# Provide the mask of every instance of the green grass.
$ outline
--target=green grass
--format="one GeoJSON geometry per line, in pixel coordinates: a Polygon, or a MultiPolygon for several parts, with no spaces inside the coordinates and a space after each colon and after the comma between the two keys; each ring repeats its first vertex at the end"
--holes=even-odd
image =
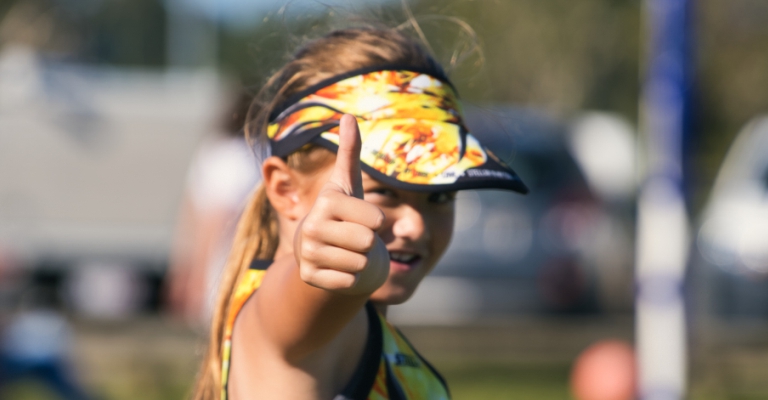
{"type": "MultiPolygon", "coordinates": [[[[523,363],[517,362],[449,359],[451,360],[436,360],[435,366],[447,380],[454,400],[503,400],[512,399],[535,400],[571,400],[568,387],[569,365],[560,363],[523,363]]],[[[194,378],[194,369],[184,365],[184,357],[170,358],[164,363],[127,363],[123,360],[115,359],[110,370],[98,375],[98,379],[91,378],[87,386],[96,399],[113,400],[133,399],[160,400],[185,399],[194,378]]],[[[689,398],[693,400],[762,400],[768,398],[768,394],[762,385],[758,387],[740,384],[727,384],[700,380],[695,381],[689,398]]],[[[46,388],[34,381],[22,381],[0,390],[0,399],[25,400],[61,400],[46,388]]]]}
{"type": "MultiPolygon", "coordinates": [[[[467,400],[482,399],[486,400],[527,399],[531,400],[568,399],[567,379],[568,373],[568,366],[532,366],[493,362],[488,364],[480,361],[464,363],[456,361],[442,363],[437,366],[448,382],[454,400],[467,400]]],[[[100,382],[90,389],[101,399],[183,399],[188,392],[191,375],[182,380],[162,378],[169,378],[160,367],[145,367],[125,371],[111,379],[100,382]]],[[[0,393],[0,399],[29,400],[60,400],[51,392],[33,381],[24,381],[13,385],[0,393]]]]}
{"type": "Polygon", "coordinates": [[[44,386],[35,381],[23,380],[25,381],[20,381],[3,388],[0,391],[0,399],[37,400],[60,400],[54,393],[44,386]]]}
{"type": "Polygon", "coordinates": [[[441,363],[437,366],[448,382],[453,398],[457,400],[483,399],[489,400],[524,399],[569,399],[568,383],[569,365],[525,365],[510,363],[474,361],[466,362],[453,361],[441,363]]]}
{"type": "MultiPolygon", "coordinates": [[[[564,325],[519,324],[509,327],[452,327],[408,328],[405,333],[419,350],[445,376],[455,400],[499,400],[506,399],[541,400],[571,400],[568,385],[571,361],[581,349],[598,338],[607,336],[622,337],[620,332],[606,325],[588,326],[588,322],[578,320],[564,325]]],[[[96,400],[184,400],[191,389],[203,346],[203,339],[187,329],[158,319],[149,319],[116,326],[77,325],[77,340],[73,349],[79,378],[96,400]]],[[[694,400],[747,400],[768,399],[768,346],[718,349],[709,357],[697,359],[691,371],[691,390],[688,398],[694,400]]],[[[22,381],[0,390],[0,400],[60,400],[38,382],[22,381]]]]}

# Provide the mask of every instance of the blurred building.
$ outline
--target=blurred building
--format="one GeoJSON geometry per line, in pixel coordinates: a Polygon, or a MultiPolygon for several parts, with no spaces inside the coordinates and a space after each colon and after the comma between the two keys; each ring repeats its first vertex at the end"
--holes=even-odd
{"type": "Polygon", "coordinates": [[[203,136],[217,128],[224,108],[224,84],[215,72],[207,70],[150,70],[78,65],[49,59],[26,47],[6,46],[0,54],[0,242],[26,266],[60,275],[81,274],[69,287],[88,283],[86,295],[123,296],[113,307],[129,307],[124,302],[143,302],[153,295],[144,278],[165,270],[187,167],[196,147],[203,136]],[[144,290],[144,300],[129,299],[144,290]],[[135,281],[135,287],[120,295],[122,288],[130,286],[135,281]]]}

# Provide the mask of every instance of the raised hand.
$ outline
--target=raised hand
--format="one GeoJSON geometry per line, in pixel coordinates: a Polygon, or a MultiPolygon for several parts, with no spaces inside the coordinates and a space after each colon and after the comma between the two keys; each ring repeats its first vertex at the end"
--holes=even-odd
{"type": "Polygon", "coordinates": [[[321,190],[312,208],[297,229],[294,244],[294,253],[299,266],[301,279],[310,285],[330,291],[347,294],[370,294],[384,283],[389,273],[389,256],[384,244],[376,232],[384,222],[384,215],[379,208],[363,200],[363,192],[360,161],[361,140],[356,120],[352,115],[344,115],[341,120],[339,134],[340,138],[336,161],[331,177],[321,190]]]}

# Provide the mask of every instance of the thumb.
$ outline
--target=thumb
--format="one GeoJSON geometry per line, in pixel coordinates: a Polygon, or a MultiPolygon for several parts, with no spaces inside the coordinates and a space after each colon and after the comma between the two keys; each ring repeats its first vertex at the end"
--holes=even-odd
{"type": "Polygon", "coordinates": [[[360,160],[361,142],[359,130],[356,118],[349,114],[344,114],[340,120],[339,135],[339,144],[334,168],[330,180],[340,188],[348,195],[363,199],[363,193],[360,160]]]}

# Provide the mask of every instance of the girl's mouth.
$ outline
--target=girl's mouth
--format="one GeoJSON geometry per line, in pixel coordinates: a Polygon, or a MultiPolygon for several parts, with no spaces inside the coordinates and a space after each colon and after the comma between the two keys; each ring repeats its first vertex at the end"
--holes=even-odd
{"type": "Polygon", "coordinates": [[[393,268],[397,270],[411,270],[415,268],[421,259],[422,257],[417,254],[411,253],[393,251],[389,253],[390,255],[390,268],[393,268]]]}

